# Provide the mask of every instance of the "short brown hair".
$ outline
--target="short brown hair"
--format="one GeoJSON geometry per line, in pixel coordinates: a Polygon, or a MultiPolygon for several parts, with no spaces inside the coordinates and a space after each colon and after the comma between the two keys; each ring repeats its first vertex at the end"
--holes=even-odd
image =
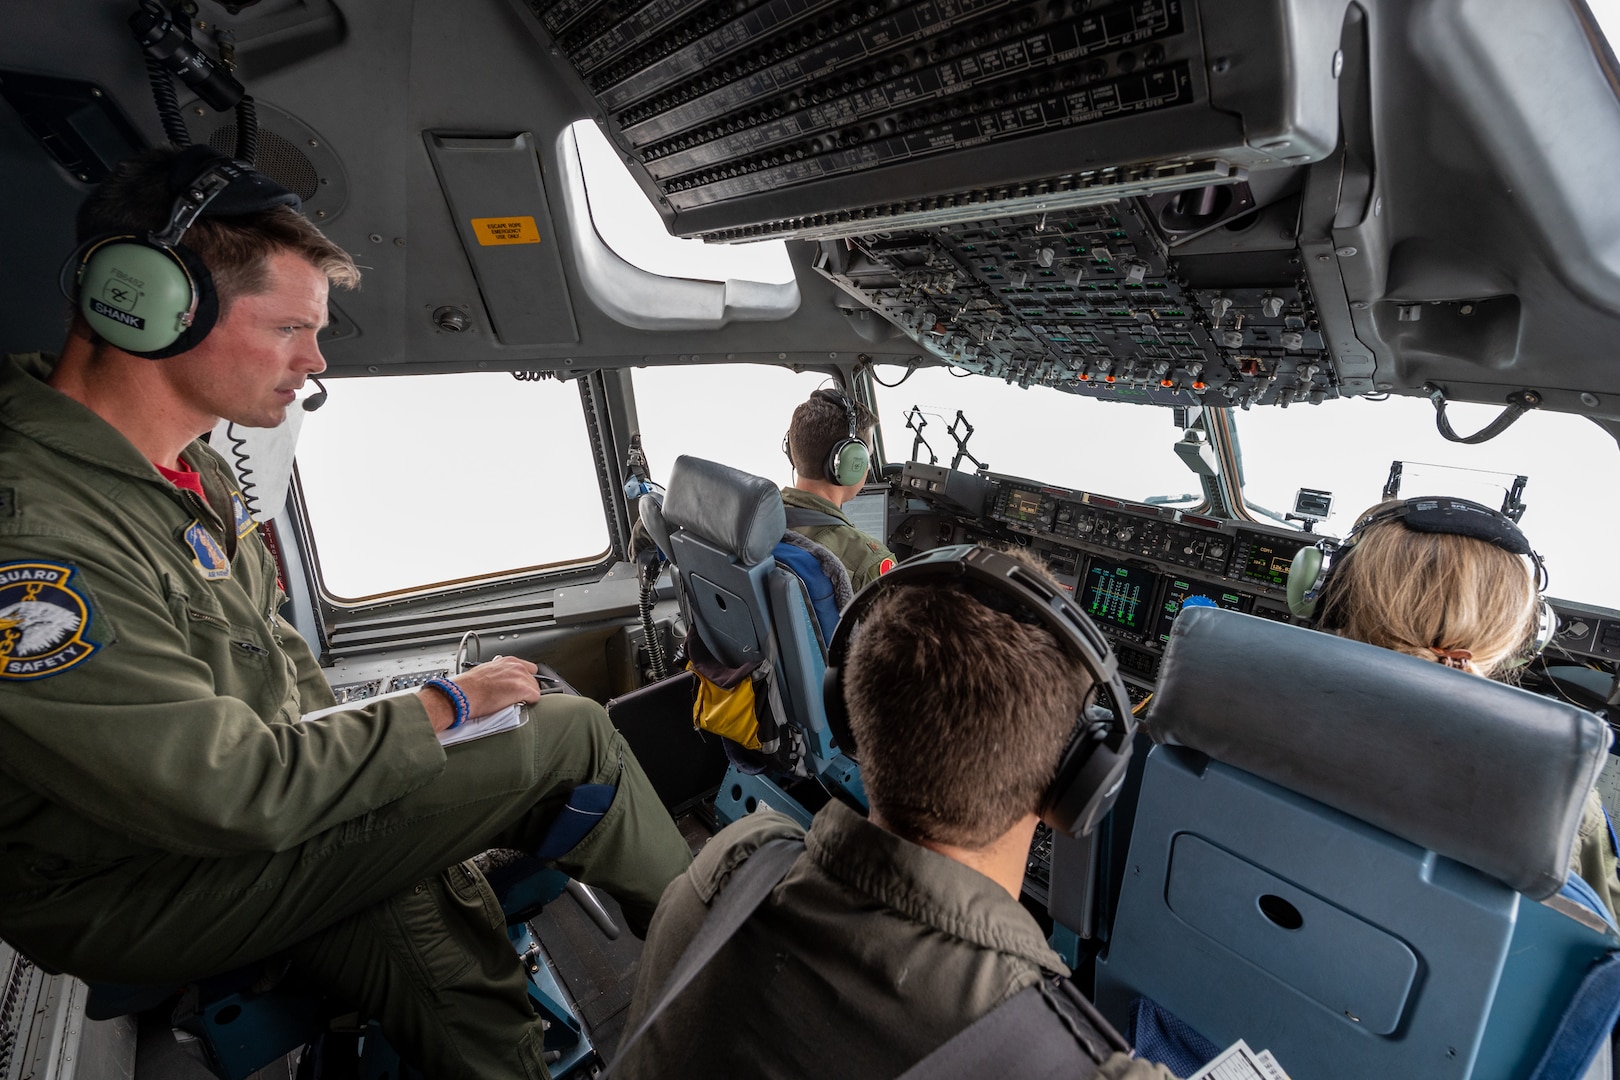
{"type": "MultiPolygon", "coordinates": [[[[360,273],[349,253],[324,235],[313,223],[289,206],[280,206],[235,217],[200,217],[186,232],[182,244],[200,257],[209,270],[223,316],[235,298],[260,292],[267,286],[269,257],[280,252],[294,253],[322,271],[334,287],[352,288],[358,285],[360,273]]],[[[113,173],[80,205],[75,226],[80,244],[96,236],[128,234],[142,236],[166,225],[174,199],[169,186],[169,172],[181,150],[166,146],[152,149],[118,164],[113,173]]]]}
{"type": "MultiPolygon", "coordinates": [[[[1533,636],[1538,608],[1533,570],[1524,558],[1475,537],[1414,531],[1397,519],[1368,527],[1349,550],[1341,554],[1321,595],[1320,628],[1348,637],[1430,660],[1443,660],[1438,650],[1468,649],[1473,658],[1464,662],[1465,669],[1488,677],[1499,676],[1533,636]]],[[[1367,511],[1367,515],[1396,504],[1388,501],[1367,511]]]]}
{"type": "Polygon", "coordinates": [[[1038,811],[1093,682],[1089,674],[1044,628],[1027,624],[980,601],[959,585],[899,585],[873,603],[852,640],[845,676],[845,694],[865,787],[872,809],[893,832],[912,841],[929,840],[977,850],[1004,834],[1024,815],[1038,811]]]}
{"type": "MultiPolygon", "coordinates": [[[[833,389],[818,390],[794,410],[787,436],[788,451],[795,470],[799,475],[811,479],[835,482],[835,478],[826,475],[825,466],[829,452],[835,444],[849,435],[848,414],[843,403],[844,391],[833,389]]],[[[862,441],[868,441],[877,417],[855,398],[849,397],[856,410],[856,434],[862,441]]]]}

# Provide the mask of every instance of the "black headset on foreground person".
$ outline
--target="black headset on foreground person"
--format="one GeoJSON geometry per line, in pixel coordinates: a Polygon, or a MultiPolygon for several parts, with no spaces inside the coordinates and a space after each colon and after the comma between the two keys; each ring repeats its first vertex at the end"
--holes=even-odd
{"type": "Polygon", "coordinates": [[[1300,549],[1292,559],[1288,582],[1288,605],[1295,615],[1306,619],[1315,616],[1317,604],[1335,568],[1351,556],[1357,542],[1370,528],[1391,521],[1401,521],[1406,528],[1418,532],[1464,536],[1484,541],[1513,554],[1528,557],[1535,567],[1538,611],[1537,630],[1527,650],[1515,662],[1525,664],[1548,645],[1556,629],[1556,616],[1543,594],[1547,583],[1545,564],[1516,523],[1504,514],[1477,502],[1445,496],[1427,496],[1403,500],[1395,505],[1371,511],[1359,519],[1336,551],[1326,540],[1300,549]]]}
{"type": "Polygon", "coordinates": [[[120,233],[96,236],[81,244],[67,260],[59,277],[62,290],[97,335],[124,352],[154,360],[175,356],[199,345],[217,322],[220,303],[204,261],[182,243],[186,231],[201,217],[243,216],[283,205],[299,208],[299,196],[262,174],[201,143],[181,151],[170,168],[169,187],[174,197],[166,224],[146,234],[120,233]]]}
{"type": "Polygon", "coordinates": [[[1120,791],[1131,756],[1135,723],[1116,659],[1098,628],[1065,591],[1040,576],[1025,563],[990,548],[970,544],[936,548],[904,561],[859,592],[843,613],[829,645],[824,687],[824,710],[841,751],[858,762],[859,758],[844,698],[844,671],[851,642],[865,613],[885,591],[903,585],[957,584],[986,606],[1051,633],[1065,653],[1079,661],[1093,679],[1098,707],[1083,706],[1040,808],[1042,820],[1055,830],[1077,838],[1087,835],[1111,808],[1120,791]]]}
{"type": "MultiPolygon", "coordinates": [[[[823,472],[827,480],[840,486],[851,486],[862,482],[868,474],[870,466],[870,450],[859,438],[857,412],[853,401],[843,389],[835,387],[817,390],[811,396],[841,407],[847,415],[848,434],[831,446],[823,463],[823,472]]],[[[793,458],[789,442],[790,432],[784,435],[782,449],[791,462],[793,458]]]]}

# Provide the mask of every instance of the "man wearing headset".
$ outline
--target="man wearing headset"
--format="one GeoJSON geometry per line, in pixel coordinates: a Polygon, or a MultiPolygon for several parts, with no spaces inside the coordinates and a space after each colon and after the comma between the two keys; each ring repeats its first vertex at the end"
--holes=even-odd
{"type": "Polygon", "coordinates": [[[107,984],[166,987],[259,964],[290,967],[379,1020],[394,1046],[434,1077],[544,1076],[542,1032],[492,892],[467,859],[489,847],[521,848],[617,895],[634,930],[643,930],[663,887],[690,862],[686,846],[632,755],[594,701],[540,693],[533,663],[504,657],[410,693],[301,723],[301,715],[336,703],[309,647],[281,617],[277,568],[223,458],[198,439],[223,418],[249,426],[279,426],[307,377],[324,370],[316,336],[327,320],[327,288],[357,284],[354,261],[297,212],[297,196],[205,147],[152,151],[123,165],[80,209],[80,247],[63,273],[77,308],[61,356],[10,356],[0,370],[0,765],[0,935],[44,966],[107,984]],[[535,705],[523,727],[445,749],[436,736],[466,720],[518,703],[535,705]],[[594,817],[570,814],[576,791],[592,793],[594,817]]]}
{"type": "Polygon", "coordinates": [[[796,408],[783,444],[796,472],[796,484],[782,489],[788,528],[831,550],[850,572],[852,588],[858,591],[894,564],[894,555],[879,541],[853,526],[841,508],[858,494],[868,475],[869,453],[865,443],[876,420],[872,413],[839,389],[821,389],[796,408]]]}
{"type": "MultiPolygon", "coordinates": [[[[1092,667],[1123,697],[1107,646],[1089,623],[1091,662],[1053,633],[1041,609],[1080,624],[1086,618],[1040,569],[984,548],[933,551],[901,565],[852,601],[829,650],[829,720],[838,688],[847,707],[847,728],[869,800],[868,817],[833,799],[815,817],[807,833],[784,815],[762,809],[717,834],[663,896],[642,955],[623,1055],[614,1063],[614,1077],[700,1076],[817,1077],[832,1069],[842,1076],[948,1075],[930,1053],[1020,992],[1068,971],[1019,899],[1030,842],[1040,819],[1085,832],[1109,806],[1130,755],[1129,703],[1106,724],[1076,724],[1097,683],[1092,667]],[[803,837],[803,846],[779,882],[684,987],[664,1001],[666,986],[693,963],[682,956],[718,905],[754,859],[769,858],[772,841],[803,837]],[[1030,584],[996,588],[1010,577],[1030,584]]],[[[1064,1075],[1159,1080],[1171,1076],[1163,1067],[1132,1059],[1107,1023],[1084,1006],[1055,1035],[1076,1065],[1064,1075]]],[[[1011,1057],[997,1062],[1005,1075],[1024,1075],[1026,1063],[1011,1057]]]]}

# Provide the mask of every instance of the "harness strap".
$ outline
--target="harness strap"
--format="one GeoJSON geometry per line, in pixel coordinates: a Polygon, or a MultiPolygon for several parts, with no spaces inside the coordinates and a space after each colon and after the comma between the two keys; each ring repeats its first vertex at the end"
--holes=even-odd
{"type": "Polygon", "coordinates": [[[804,849],[804,840],[779,838],[762,845],[733,872],[671,974],[663,990],[636,1030],[621,1043],[614,1061],[602,1075],[601,1080],[607,1080],[616,1065],[652,1026],[671,1002],[685,989],[782,880],[804,849]]]}
{"type": "Polygon", "coordinates": [[[827,526],[848,526],[846,521],[835,516],[824,512],[805,508],[786,506],[784,508],[787,528],[795,530],[801,528],[827,526]]]}
{"type": "Polygon", "coordinates": [[[994,1008],[908,1069],[899,1080],[967,1080],[988,1075],[1013,1075],[1030,1080],[1080,1080],[1095,1075],[1097,1065],[1114,1051],[1129,1052],[1129,1045],[1064,978],[1052,978],[1030,986],[994,1008]]]}

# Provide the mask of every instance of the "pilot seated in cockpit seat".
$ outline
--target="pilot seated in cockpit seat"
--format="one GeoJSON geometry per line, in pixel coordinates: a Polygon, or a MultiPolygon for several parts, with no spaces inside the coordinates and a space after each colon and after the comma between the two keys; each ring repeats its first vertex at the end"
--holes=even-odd
{"type": "Polygon", "coordinates": [[[870,411],[839,389],[819,389],[796,408],[782,445],[796,472],[796,483],[781,490],[788,528],[829,549],[848,569],[852,586],[857,592],[894,564],[894,555],[882,542],[853,526],[841,507],[859,493],[867,478],[870,458],[866,443],[876,419],[870,411]]]}
{"type": "MultiPolygon", "coordinates": [[[[1090,674],[1044,627],[991,607],[957,583],[912,584],[905,565],[866,590],[846,612],[828,664],[847,646],[843,696],[870,806],[867,818],[835,799],[817,813],[807,833],[787,817],[764,808],[720,831],[662,896],[642,956],[617,1078],[740,1076],[806,1080],[831,1073],[859,1079],[932,1074],[938,1048],[1032,985],[1048,991],[1067,969],[1019,898],[1031,839],[1075,722],[1093,686],[1090,674]],[[777,855],[780,879],[727,938],[714,928],[735,925],[724,917],[728,889],[750,892],[749,866],[777,855]],[[724,941],[681,990],[669,990],[694,963],[687,946],[715,936],[724,941]]],[[[1087,1005],[1055,1027],[1067,1075],[1159,1080],[1172,1077],[1163,1067],[1128,1057],[1124,1041],[1087,1005]]],[[[1000,1058],[990,1075],[1025,1075],[1020,1060],[1000,1058]]]]}
{"type": "Polygon", "coordinates": [[[204,146],[153,151],[125,164],[87,200],[78,217],[82,246],[63,273],[77,308],[61,356],[8,356],[0,374],[0,937],[43,966],[99,983],[166,988],[273,960],[377,1019],[399,1053],[434,1077],[545,1076],[543,1034],[494,894],[468,859],[490,847],[523,849],[618,897],[633,930],[643,931],[664,886],[690,863],[686,845],[632,754],[594,701],[540,691],[532,662],[508,656],[403,695],[300,721],[336,701],[308,645],[281,616],[277,569],[224,458],[199,439],[222,418],[260,428],[280,425],[304,380],[325,367],[315,338],[327,319],[328,286],[356,283],[354,260],[297,212],[297,196],[204,146]],[[468,718],[529,703],[523,726],[445,748],[437,736],[468,718]],[[591,791],[599,817],[564,813],[578,789],[591,791]]]}

